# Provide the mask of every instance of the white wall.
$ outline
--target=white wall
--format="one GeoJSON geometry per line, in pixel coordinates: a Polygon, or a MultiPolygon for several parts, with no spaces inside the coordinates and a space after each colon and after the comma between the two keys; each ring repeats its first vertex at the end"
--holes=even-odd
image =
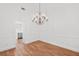
{"type": "MultiPolygon", "coordinates": [[[[29,30],[27,33],[26,31],[24,32],[28,34],[24,36],[26,37],[25,38],[24,41],[28,42],[33,41],[36,39],[37,40],[38,39],[43,40],[49,42],[53,44],[56,44],[65,48],[67,48],[75,51],[79,51],[79,4],[41,4],[42,8],[41,6],[41,9],[43,13],[45,12],[47,14],[49,21],[43,25],[41,26],[42,25],[39,26],[31,22],[29,24],[29,30]]],[[[29,17],[30,22],[31,20],[31,18],[29,17]]],[[[32,16],[30,13],[29,14],[32,16]]]]}
{"type": "Polygon", "coordinates": [[[12,48],[16,47],[16,21],[23,21],[24,25],[25,25],[24,30],[25,28],[25,32],[23,33],[26,33],[24,37],[25,37],[25,38],[27,42],[28,41],[29,43],[30,40],[34,40],[32,39],[26,39],[27,38],[29,38],[29,34],[31,27],[30,29],[31,25],[32,24],[30,24],[33,12],[33,9],[36,8],[37,4],[0,4],[0,51],[6,50],[12,48]],[[25,7],[26,9],[27,10],[23,13],[20,8],[22,7],[25,7]]]}
{"type": "Polygon", "coordinates": [[[14,23],[16,19],[16,9],[15,5],[11,4],[0,4],[0,51],[9,49],[10,48],[16,47],[15,46],[16,41],[15,36],[15,23],[14,23]]]}
{"type": "Polygon", "coordinates": [[[24,41],[28,43],[32,41],[34,41],[38,39],[43,40],[49,42],[53,44],[56,44],[63,47],[71,49],[77,51],[79,51],[79,4],[41,4],[41,8],[42,12],[47,14],[49,21],[45,23],[45,24],[41,26],[37,25],[34,23],[32,21],[33,14],[36,12],[38,7],[38,4],[0,4],[0,50],[5,50],[12,47],[15,47],[16,39],[15,39],[16,37],[15,26],[16,28],[15,23],[17,21],[21,21],[25,24],[24,29],[24,41]],[[20,7],[25,7],[26,9],[26,10],[23,14],[22,11],[20,9],[20,7]],[[35,12],[34,11],[35,9],[35,12]]]}
{"type": "Polygon", "coordinates": [[[44,34],[40,36],[42,37],[41,38],[53,44],[56,44],[63,47],[76,51],[79,51],[79,4],[50,4],[48,5],[44,4],[46,5],[42,4],[45,5],[42,7],[47,7],[47,12],[49,19],[48,26],[47,24],[43,26],[42,30],[44,27],[45,31],[44,29],[41,34],[44,34]]]}

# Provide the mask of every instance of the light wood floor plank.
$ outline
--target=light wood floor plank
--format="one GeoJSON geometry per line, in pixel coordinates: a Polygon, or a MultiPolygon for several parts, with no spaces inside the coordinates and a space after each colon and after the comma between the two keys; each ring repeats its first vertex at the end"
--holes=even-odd
{"type": "Polygon", "coordinates": [[[18,41],[17,49],[19,49],[16,51],[20,52],[16,54],[18,55],[31,56],[79,56],[79,53],[78,52],[74,52],[74,51],[63,48],[55,45],[51,44],[38,40],[31,43],[27,44],[25,44],[20,41],[18,41]]]}

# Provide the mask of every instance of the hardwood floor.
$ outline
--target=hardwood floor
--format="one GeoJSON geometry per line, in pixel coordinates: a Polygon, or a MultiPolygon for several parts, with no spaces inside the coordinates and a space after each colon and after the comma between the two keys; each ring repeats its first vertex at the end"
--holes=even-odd
{"type": "Polygon", "coordinates": [[[0,56],[15,56],[15,52],[17,52],[15,50],[17,49],[13,48],[11,49],[10,49],[3,51],[0,52],[0,56]]]}
{"type": "Polygon", "coordinates": [[[41,40],[35,41],[33,42],[28,44],[24,44],[20,39],[18,42],[17,40],[17,50],[16,48],[17,54],[15,55],[22,56],[79,56],[79,53],[77,52],[73,52],[75,51],[70,50],[60,47],[59,47],[55,45],[50,44],[45,42],[39,41],[41,40]]]}
{"type": "Polygon", "coordinates": [[[23,40],[17,40],[16,47],[17,48],[13,48],[5,51],[0,52],[0,56],[16,56],[14,55],[19,56],[79,56],[79,52],[75,52],[71,50],[66,49],[55,45],[51,44],[38,40],[28,44],[25,44],[21,41],[23,40]]]}

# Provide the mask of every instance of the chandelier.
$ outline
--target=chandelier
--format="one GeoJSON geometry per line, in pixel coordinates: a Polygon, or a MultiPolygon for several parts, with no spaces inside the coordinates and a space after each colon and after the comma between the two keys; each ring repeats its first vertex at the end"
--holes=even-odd
{"type": "Polygon", "coordinates": [[[47,16],[43,13],[41,11],[40,2],[39,5],[39,9],[38,7],[39,11],[35,14],[33,15],[32,22],[37,23],[35,24],[41,25],[48,21],[48,17],[45,17],[47,16]]]}

